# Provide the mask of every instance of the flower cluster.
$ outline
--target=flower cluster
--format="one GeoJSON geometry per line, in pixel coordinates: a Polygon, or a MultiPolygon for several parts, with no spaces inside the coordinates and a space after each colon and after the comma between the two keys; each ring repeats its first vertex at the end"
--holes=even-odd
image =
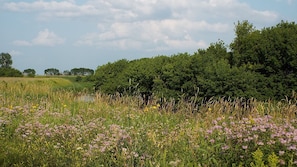
{"type": "MultiPolygon", "coordinates": [[[[297,128],[294,126],[296,121],[292,120],[290,121],[283,119],[273,120],[271,116],[268,115],[260,117],[260,116],[245,118],[241,120],[235,120],[232,116],[227,119],[219,117],[213,121],[213,125],[206,132],[206,137],[211,144],[216,143],[221,143],[222,155],[227,156],[229,155],[230,157],[237,154],[240,159],[232,159],[235,161],[243,161],[243,159],[247,159],[251,158],[251,153],[260,148],[268,153],[270,152],[274,152],[281,158],[279,162],[286,162],[290,160],[287,158],[293,156],[293,160],[297,160],[297,128]]],[[[297,164],[297,161],[295,161],[292,163],[297,164]]]]}

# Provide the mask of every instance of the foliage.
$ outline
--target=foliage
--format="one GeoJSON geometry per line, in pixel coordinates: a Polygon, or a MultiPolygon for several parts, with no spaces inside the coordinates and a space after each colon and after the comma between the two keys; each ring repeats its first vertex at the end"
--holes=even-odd
{"type": "Polygon", "coordinates": [[[32,69],[28,68],[30,69],[25,69],[23,72],[23,74],[30,77],[34,77],[36,73],[37,72],[33,69],[32,69]]]}
{"type": "Polygon", "coordinates": [[[259,148],[253,153],[252,153],[254,161],[255,162],[251,162],[251,167],[277,167],[279,163],[279,159],[277,155],[273,152],[268,156],[268,165],[265,165],[264,163],[265,161],[263,159],[263,153],[259,148]]]}
{"type": "Polygon", "coordinates": [[[195,53],[191,55],[187,53],[180,53],[169,57],[165,56],[160,56],[129,61],[125,60],[121,60],[98,67],[95,73],[96,82],[95,85],[96,89],[109,94],[122,93],[126,93],[132,95],[139,94],[154,95],[158,98],[164,98],[168,99],[173,98],[177,101],[181,98],[189,99],[197,95],[208,99],[212,97],[233,97],[231,98],[243,97],[248,98],[253,97],[260,100],[265,100],[269,99],[280,100],[287,96],[291,96],[292,92],[297,90],[297,73],[296,69],[297,65],[297,45],[295,41],[297,40],[297,26],[294,22],[290,23],[283,21],[275,26],[258,30],[253,25],[247,21],[242,21],[235,24],[235,38],[228,49],[224,42],[220,40],[211,44],[207,49],[200,49],[195,53]]]}
{"type": "Polygon", "coordinates": [[[1,53],[0,56],[0,77],[22,77],[22,73],[18,70],[11,67],[13,60],[12,62],[11,55],[8,53],[1,53]]]}
{"type": "Polygon", "coordinates": [[[21,77],[23,76],[21,72],[18,70],[10,67],[8,68],[0,68],[0,77],[21,77]]]}
{"type": "Polygon", "coordinates": [[[11,58],[11,55],[8,53],[1,53],[0,56],[0,68],[10,68],[13,62],[11,58]]]}
{"type": "Polygon", "coordinates": [[[86,68],[74,68],[72,69],[71,69],[70,73],[73,75],[82,75],[80,76],[89,75],[93,75],[94,74],[94,70],[86,68]]]}
{"type": "Polygon", "coordinates": [[[44,72],[45,75],[60,75],[60,73],[58,69],[54,68],[47,68],[49,69],[45,69],[44,72]]]}

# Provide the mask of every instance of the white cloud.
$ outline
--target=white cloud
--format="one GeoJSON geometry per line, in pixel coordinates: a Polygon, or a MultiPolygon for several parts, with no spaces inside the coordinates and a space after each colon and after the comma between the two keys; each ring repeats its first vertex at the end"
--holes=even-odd
{"type": "MultiPolygon", "coordinates": [[[[206,41],[208,37],[215,33],[220,38],[219,34],[229,33],[233,31],[233,23],[239,20],[244,20],[248,19],[252,22],[256,21],[260,23],[277,20],[278,14],[272,11],[264,10],[266,11],[256,10],[252,9],[249,5],[238,0],[189,0],[185,1],[177,0],[95,0],[81,1],[81,3],[77,3],[73,0],[55,1],[41,1],[30,2],[15,2],[5,3],[3,7],[8,10],[20,12],[34,12],[38,13],[38,18],[44,20],[59,18],[77,18],[86,17],[91,18],[93,22],[98,22],[98,32],[87,33],[80,38],[75,45],[87,45],[99,47],[114,47],[122,49],[137,49],[148,50],[178,48],[182,48],[186,49],[191,48],[206,47],[207,43],[215,41],[206,41]]],[[[13,43],[20,45],[45,45],[52,46],[56,44],[62,44],[64,40],[46,29],[38,34],[36,38],[29,42],[18,40],[13,43]]]]}
{"type": "Polygon", "coordinates": [[[212,24],[205,21],[201,21],[193,22],[189,20],[179,20],[170,19],[166,20],[153,20],[134,22],[120,22],[109,25],[109,27],[103,27],[101,24],[97,26],[103,31],[96,33],[90,33],[81,38],[76,44],[79,45],[93,45],[101,47],[107,46],[111,47],[111,46],[123,49],[133,48],[144,49],[148,47],[148,50],[153,50],[156,48],[185,48],[183,49],[191,48],[195,48],[206,47],[206,42],[202,41],[203,40],[195,37],[195,33],[212,32],[216,32],[221,33],[226,32],[230,27],[226,24],[218,23],[212,24]]]}
{"type": "Polygon", "coordinates": [[[58,36],[53,32],[51,32],[47,29],[44,30],[39,32],[37,37],[32,40],[32,43],[35,45],[40,45],[53,46],[55,45],[64,43],[64,39],[58,36]]]}
{"type": "MultiPolygon", "coordinates": [[[[65,1],[45,1],[23,2],[10,2],[4,4],[4,8],[8,10],[20,12],[38,12],[41,19],[60,17],[73,17],[90,16],[103,17],[98,20],[121,21],[151,19],[159,19],[163,17],[170,18],[183,18],[185,17],[195,19],[210,18],[215,17],[223,19],[237,18],[241,16],[252,15],[256,12],[249,7],[250,6],[237,0],[189,0],[185,1],[169,0],[128,0],[94,0],[82,1],[85,3],[79,4],[72,0],[65,1]]],[[[262,13],[264,11],[256,11],[261,16],[268,16],[262,13]]],[[[288,1],[290,4],[292,0],[288,1]]]]}
{"type": "Polygon", "coordinates": [[[38,45],[49,46],[53,46],[64,43],[65,40],[62,38],[58,36],[53,32],[51,32],[47,29],[43,29],[45,30],[39,32],[37,36],[38,37],[36,37],[30,41],[20,40],[16,40],[13,42],[15,45],[26,46],[38,45]]]}

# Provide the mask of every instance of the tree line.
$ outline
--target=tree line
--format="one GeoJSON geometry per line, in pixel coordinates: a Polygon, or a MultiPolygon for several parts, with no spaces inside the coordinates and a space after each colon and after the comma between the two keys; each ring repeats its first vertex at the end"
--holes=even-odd
{"type": "MultiPolygon", "coordinates": [[[[22,72],[14,68],[12,68],[12,65],[13,63],[11,55],[8,53],[1,53],[0,56],[0,77],[21,77],[25,75],[26,76],[33,77],[36,75],[36,71],[34,69],[30,68],[26,69],[22,72]]],[[[82,68],[74,68],[70,70],[71,71],[65,70],[62,74],[58,69],[54,68],[49,68],[44,70],[44,75],[66,75],[85,76],[90,76],[94,74],[94,70],[88,68],[84,68],[80,67],[82,68]]]]}
{"type": "Polygon", "coordinates": [[[297,90],[297,25],[293,22],[288,22],[282,21],[276,25],[258,30],[247,20],[235,23],[235,38],[228,46],[221,40],[211,44],[207,49],[198,49],[198,51],[192,54],[186,53],[181,53],[170,56],[158,56],[150,58],[144,58],[130,61],[123,59],[112,63],[108,63],[98,67],[95,72],[95,89],[102,92],[110,94],[120,93],[120,94],[149,96],[153,94],[156,97],[180,99],[189,99],[196,96],[208,98],[217,97],[234,97],[255,98],[261,100],[273,99],[278,100],[285,98],[285,96],[291,96],[293,92],[297,90]]]}

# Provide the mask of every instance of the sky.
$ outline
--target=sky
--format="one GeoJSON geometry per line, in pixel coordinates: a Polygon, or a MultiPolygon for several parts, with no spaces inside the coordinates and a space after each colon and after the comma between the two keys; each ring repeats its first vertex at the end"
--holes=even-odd
{"type": "Polygon", "coordinates": [[[297,23],[297,0],[0,0],[0,53],[9,53],[12,57],[13,62],[12,67],[22,71],[31,67],[40,75],[44,74],[44,70],[50,68],[58,68],[60,72],[82,67],[96,70],[99,66],[122,59],[132,60],[147,57],[154,57],[160,55],[172,55],[185,52],[192,54],[199,49],[205,49],[212,43],[222,40],[228,45],[235,37],[234,30],[235,24],[239,21],[247,20],[258,29],[277,25],[281,20],[297,23]]]}

